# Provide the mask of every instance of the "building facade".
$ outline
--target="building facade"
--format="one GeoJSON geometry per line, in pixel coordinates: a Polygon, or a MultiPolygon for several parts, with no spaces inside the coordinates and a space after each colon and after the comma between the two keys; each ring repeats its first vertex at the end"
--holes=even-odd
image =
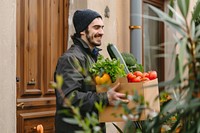
{"type": "MultiPolygon", "coordinates": [[[[168,0],[142,0],[138,2],[138,0],[108,0],[57,0],[42,1],[30,0],[2,0],[0,3],[1,18],[0,25],[1,29],[0,38],[0,60],[1,64],[0,66],[1,102],[0,117],[1,115],[0,128],[4,133],[12,133],[21,131],[18,126],[24,127],[24,123],[28,122],[29,119],[43,118],[47,116],[52,120],[53,116],[53,112],[55,104],[55,100],[53,92],[48,86],[48,82],[52,80],[52,72],[54,69],[56,59],[66,48],[70,47],[71,41],[70,36],[74,31],[72,24],[72,15],[76,9],[90,8],[95,10],[102,14],[105,26],[105,34],[103,40],[102,53],[105,57],[109,57],[106,48],[107,44],[111,43],[115,44],[121,52],[133,52],[135,47],[139,45],[137,49],[139,53],[137,56],[139,62],[144,65],[146,70],[149,70],[155,68],[160,75],[162,81],[174,76],[171,72],[170,60],[157,60],[150,56],[153,52],[148,49],[150,47],[168,40],[171,40],[172,37],[170,29],[159,23],[150,21],[136,15],[135,18],[139,19],[139,24],[131,25],[131,16],[134,15],[131,11],[138,6],[140,7],[137,11],[143,14],[150,15],[148,14],[155,15],[149,10],[148,6],[149,4],[157,7],[163,10],[167,11],[168,0]],[[130,32],[136,32],[137,36],[136,41],[141,43],[139,44],[134,44],[131,39],[133,34],[130,32]],[[35,31],[35,19],[40,20],[36,27],[35,31]],[[29,15],[32,23],[29,22],[26,15],[29,15]],[[45,48],[53,52],[49,55],[45,48]],[[38,59],[45,54],[46,59],[38,59]],[[55,38],[53,33],[55,32],[59,34],[55,38]],[[51,67],[46,70],[47,66],[52,63],[51,67]],[[27,48],[27,44],[31,44],[32,47],[27,48]],[[51,31],[48,31],[48,26],[51,27],[51,31]],[[44,46],[42,50],[40,48],[41,44],[44,46]],[[29,56],[32,61],[27,61],[29,56]],[[38,109],[38,106],[42,106],[42,109],[38,109]],[[137,26],[134,28],[130,28],[130,26],[137,26]],[[50,42],[51,46],[46,45],[50,42]],[[48,8],[42,8],[47,5],[48,8]],[[31,104],[35,105],[29,108],[31,104]],[[29,8],[25,7],[30,4],[29,8]],[[137,6],[133,4],[137,2],[137,6]],[[29,40],[25,39],[29,36],[29,40]],[[46,19],[52,22],[45,21],[46,19]],[[60,44],[57,48],[57,43],[60,44]],[[18,81],[16,81],[16,76],[18,81]]],[[[171,52],[171,47],[164,47],[164,53],[171,52]]],[[[116,130],[107,122],[108,130],[116,130]]],[[[29,130],[33,130],[38,125],[35,122],[29,130]]],[[[190,11],[194,5],[195,2],[190,3],[190,11]]],[[[123,123],[119,123],[119,125],[123,125],[123,123]]]]}

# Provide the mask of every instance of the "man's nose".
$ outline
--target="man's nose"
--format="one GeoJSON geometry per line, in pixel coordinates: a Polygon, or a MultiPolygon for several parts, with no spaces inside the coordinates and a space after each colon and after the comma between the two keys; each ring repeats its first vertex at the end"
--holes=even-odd
{"type": "Polygon", "coordinates": [[[99,34],[104,35],[104,31],[103,28],[100,28],[99,30],[99,34]]]}

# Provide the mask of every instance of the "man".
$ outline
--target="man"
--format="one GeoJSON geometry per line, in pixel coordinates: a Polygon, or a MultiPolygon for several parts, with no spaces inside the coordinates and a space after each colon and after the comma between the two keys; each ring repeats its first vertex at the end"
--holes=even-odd
{"type": "MultiPolygon", "coordinates": [[[[76,33],[71,37],[74,43],[64,54],[64,55],[59,58],[55,73],[56,76],[58,74],[63,76],[64,82],[62,87],[62,91],[64,95],[64,97],[68,98],[73,95],[72,101],[72,105],[80,108],[81,115],[84,117],[86,113],[90,113],[94,112],[98,113],[95,107],[94,103],[102,101],[104,105],[114,105],[117,100],[121,100],[123,102],[129,102],[125,99],[125,94],[117,93],[115,90],[119,85],[114,86],[113,88],[108,91],[104,93],[96,93],[95,84],[89,84],[85,81],[89,74],[89,69],[93,63],[95,63],[99,54],[99,48],[96,48],[101,45],[102,36],[104,35],[103,27],[104,27],[103,21],[101,15],[95,11],[88,9],[83,10],[77,10],[74,14],[73,18],[73,22],[76,33]],[[77,61],[83,69],[85,71],[83,72],[79,70],[78,71],[75,61],[77,61]]],[[[74,125],[63,121],[63,118],[69,117],[71,116],[66,116],[60,113],[59,114],[59,110],[66,109],[70,109],[63,106],[63,99],[60,93],[56,89],[56,110],[55,123],[56,133],[72,133],[79,130],[83,129],[77,125],[74,125]]],[[[105,124],[100,124],[104,131],[105,133],[105,124]]]]}

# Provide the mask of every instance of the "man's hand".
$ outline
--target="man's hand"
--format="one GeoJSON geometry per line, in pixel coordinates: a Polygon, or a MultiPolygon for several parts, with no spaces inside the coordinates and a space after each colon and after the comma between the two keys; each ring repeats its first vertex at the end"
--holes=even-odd
{"type": "Polygon", "coordinates": [[[109,105],[115,106],[116,102],[119,101],[123,102],[124,103],[128,103],[129,101],[130,100],[126,99],[126,95],[125,94],[116,92],[116,89],[119,87],[120,83],[119,83],[107,91],[107,95],[109,103],[109,105]]]}

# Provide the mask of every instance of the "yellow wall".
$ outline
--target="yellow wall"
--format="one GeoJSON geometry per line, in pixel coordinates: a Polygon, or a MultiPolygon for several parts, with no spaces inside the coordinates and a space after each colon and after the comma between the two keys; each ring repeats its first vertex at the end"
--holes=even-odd
{"type": "MultiPolygon", "coordinates": [[[[95,10],[101,14],[103,18],[105,26],[104,28],[104,32],[103,43],[101,47],[103,50],[102,49],[102,53],[105,57],[109,57],[109,56],[106,49],[107,44],[110,43],[116,44],[120,52],[126,51],[129,52],[130,46],[129,26],[129,20],[130,22],[129,15],[130,17],[129,8],[130,3],[129,0],[103,0],[83,0],[84,2],[81,1],[81,5],[80,2],[79,4],[80,0],[71,0],[70,7],[69,23],[70,27],[69,32],[69,36],[73,34],[74,32],[72,21],[72,18],[73,14],[76,9],[80,9],[87,8],[95,10]],[[110,11],[110,17],[108,18],[104,16],[104,11],[107,5],[110,11]]],[[[69,37],[69,45],[73,44],[72,43],[71,39],[69,37]]]]}
{"type": "Polygon", "coordinates": [[[121,51],[126,52],[130,52],[130,32],[129,28],[130,24],[130,1],[128,0],[117,0],[117,5],[116,3],[117,10],[116,14],[117,14],[117,43],[119,44],[118,47],[121,51]]]}

